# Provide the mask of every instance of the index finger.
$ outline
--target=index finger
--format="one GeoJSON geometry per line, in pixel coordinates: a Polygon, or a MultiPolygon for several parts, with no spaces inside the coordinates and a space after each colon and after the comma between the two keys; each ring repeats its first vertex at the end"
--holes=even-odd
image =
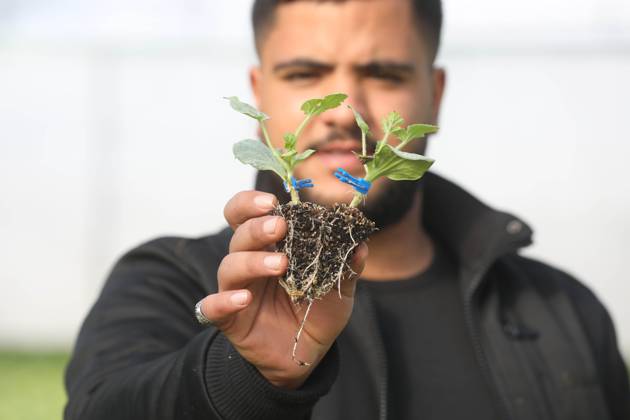
{"type": "Polygon", "coordinates": [[[262,216],[267,214],[278,204],[278,200],[273,194],[252,190],[248,191],[242,191],[233,196],[227,203],[224,209],[224,216],[229,225],[234,229],[247,220],[256,217],[262,216]]]}

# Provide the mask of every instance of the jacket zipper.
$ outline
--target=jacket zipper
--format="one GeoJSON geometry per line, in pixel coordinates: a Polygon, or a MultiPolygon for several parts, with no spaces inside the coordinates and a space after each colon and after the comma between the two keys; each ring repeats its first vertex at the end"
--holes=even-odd
{"type": "Polygon", "coordinates": [[[368,304],[368,309],[370,320],[370,328],[372,331],[372,335],[375,341],[375,350],[381,366],[379,382],[378,381],[379,401],[379,420],[387,420],[387,411],[388,383],[387,372],[388,366],[384,351],[384,347],[380,330],[378,328],[378,321],[375,314],[375,308],[371,297],[367,292],[363,295],[368,298],[364,299],[368,304]]]}
{"type": "Polygon", "coordinates": [[[499,418],[508,420],[513,418],[509,410],[509,405],[500,391],[489,367],[488,361],[484,351],[478,331],[475,324],[474,315],[472,305],[473,296],[476,290],[479,286],[482,278],[488,267],[484,265],[472,279],[469,287],[466,291],[464,298],[464,308],[466,320],[469,330],[474,351],[482,372],[487,379],[493,389],[494,393],[498,400],[495,406],[499,411],[499,418]]]}

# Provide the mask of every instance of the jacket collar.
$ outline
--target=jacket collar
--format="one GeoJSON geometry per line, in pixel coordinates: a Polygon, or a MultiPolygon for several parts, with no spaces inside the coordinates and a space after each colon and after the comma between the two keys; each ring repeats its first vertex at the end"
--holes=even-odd
{"type": "Polygon", "coordinates": [[[440,176],[430,172],[425,175],[421,184],[423,189],[423,223],[429,234],[441,241],[456,258],[462,269],[468,272],[474,272],[490,266],[500,256],[513,252],[532,243],[532,230],[524,221],[509,213],[492,209],[453,183],[440,176]]]}

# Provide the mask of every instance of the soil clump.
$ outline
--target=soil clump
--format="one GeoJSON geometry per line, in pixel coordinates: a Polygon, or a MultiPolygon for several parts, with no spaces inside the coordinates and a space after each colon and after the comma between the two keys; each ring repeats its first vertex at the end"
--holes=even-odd
{"type": "Polygon", "coordinates": [[[343,279],[355,274],[349,264],[353,250],[376,230],[375,224],[364,216],[360,210],[344,204],[335,204],[331,209],[309,202],[296,204],[290,203],[278,206],[272,213],[283,217],[287,224],[287,233],[285,238],[277,244],[277,249],[287,255],[289,264],[286,275],[279,282],[287,292],[294,304],[298,305],[303,302],[321,298],[336,287],[340,293],[340,286],[343,279]]]}

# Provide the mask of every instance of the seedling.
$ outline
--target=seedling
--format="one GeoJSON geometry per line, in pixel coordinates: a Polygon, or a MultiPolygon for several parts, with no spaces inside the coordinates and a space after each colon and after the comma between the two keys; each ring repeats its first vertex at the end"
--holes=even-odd
{"type": "Polygon", "coordinates": [[[383,138],[377,142],[373,155],[367,155],[366,137],[370,134],[370,128],[360,114],[350,106],[348,106],[352,111],[362,134],[362,152],[358,157],[363,163],[365,174],[364,178],[357,178],[352,176],[341,167],[335,172],[335,176],[341,181],[350,185],[356,190],[350,207],[356,207],[365,200],[372,182],[381,177],[386,177],[394,181],[411,180],[416,180],[422,177],[435,161],[420,154],[406,152],[401,150],[412,141],[424,137],[428,134],[434,133],[438,130],[437,126],[426,124],[411,124],[403,128],[404,120],[399,113],[393,111],[383,118],[382,123],[383,138]],[[394,147],[387,143],[391,135],[398,138],[400,143],[394,147]]]}
{"type": "Polygon", "coordinates": [[[312,118],[330,109],[337,108],[348,96],[344,94],[336,93],[327,96],[322,99],[312,99],[303,103],[301,109],[305,114],[305,118],[293,133],[284,134],[284,149],[275,149],[272,143],[266,128],[265,122],[269,117],[249,104],[242,102],[235,96],[227,98],[232,108],[258,121],[262,131],[266,146],[257,140],[249,139],[243,140],[234,145],[233,150],[235,157],[243,163],[248,164],[260,170],[270,170],[274,172],[283,180],[285,187],[291,195],[291,202],[295,204],[300,203],[298,191],[302,188],[313,187],[310,179],[298,181],[293,178],[294,169],[298,164],[311,156],[315,151],[310,148],[298,154],[295,147],[300,134],[312,118]]]}

